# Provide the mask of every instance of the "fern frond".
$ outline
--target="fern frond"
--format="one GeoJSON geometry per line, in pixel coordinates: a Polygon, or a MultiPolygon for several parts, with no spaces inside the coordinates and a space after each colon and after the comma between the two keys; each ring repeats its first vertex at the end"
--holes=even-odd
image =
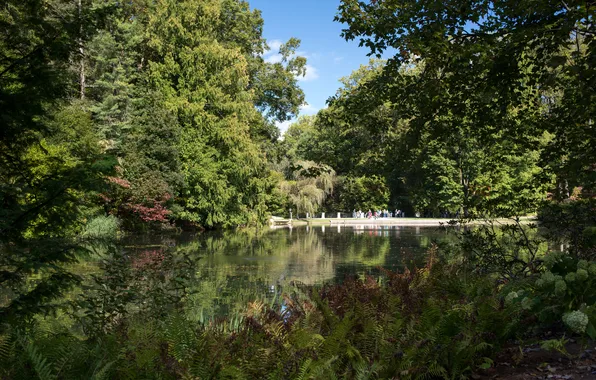
{"type": "Polygon", "coordinates": [[[95,369],[93,374],[91,378],[91,380],[107,380],[107,379],[111,378],[110,373],[112,368],[116,362],[117,361],[111,361],[100,367],[99,366],[95,369]]]}
{"type": "Polygon", "coordinates": [[[42,380],[53,380],[58,379],[53,372],[52,363],[47,360],[32,344],[27,342],[22,342],[23,346],[27,355],[27,357],[39,379],[42,380]]]}
{"type": "Polygon", "coordinates": [[[9,362],[13,354],[14,347],[14,343],[13,338],[12,340],[10,336],[5,335],[1,335],[0,338],[0,361],[5,362],[9,362]]]}
{"type": "Polygon", "coordinates": [[[195,358],[190,367],[190,373],[193,379],[207,379],[211,378],[211,369],[208,363],[207,363],[201,358],[195,358]]]}
{"type": "Polygon", "coordinates": [[[197,344],[196,337],[193,330],[188,328],[188,325],[185,319],[179,316],[174,316],[167,321],[165,336],[167,341],[170,354],[179,362],[189,360],[194,354],[197,344]]]}
{"type": "Polygon", "coordinates": [[[241,368],[234,366],[224,366],[219,374],[220,378],[239,379],[246,379],[248,378],[246,374],[241,368]]]}
{"type": "Polygon", "coordinates": [[[334,369],[333,365],[339,360],[339,356],[334,356],[323,362],[317,361],[312,367],[312,378],[317,379],[325,379],[332,380],[337,378],[337,375],[334,369]]]}
{"type": "Polygon", "coordinates": [[[301,365],[299,373],[297,377],[296,376],[296,380],[303,380],[308,378],[306,377],[309,372],[310,367],[313,361],[309,358],[301,365]]]}

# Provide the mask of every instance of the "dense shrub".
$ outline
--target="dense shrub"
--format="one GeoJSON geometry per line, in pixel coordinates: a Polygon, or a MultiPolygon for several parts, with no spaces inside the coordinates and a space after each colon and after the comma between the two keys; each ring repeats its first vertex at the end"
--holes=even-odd
{"type": "Polygon", "coordinates": [[[596,340],[596,262],[589,262],[585,260],[579,260],[565,253],[552,252],[545,256],[545,263],[546,269],[540,276],[529,281],[515,291],[511,291],[506,297],[506,302],[513,307],[522,310],[530,317],[536,318],[540,323],[537,327],[563,323],[568,332],[586,336],[596,340]]]}
{"type": "Polygon", "coordinates": [[[101,215],[93,218],[87,223],[83,232],[82,236],[88,238],[115,238],[118,234],[119,230],[120,222],[116,216],[111,215],[105,216],[101,215]]]}

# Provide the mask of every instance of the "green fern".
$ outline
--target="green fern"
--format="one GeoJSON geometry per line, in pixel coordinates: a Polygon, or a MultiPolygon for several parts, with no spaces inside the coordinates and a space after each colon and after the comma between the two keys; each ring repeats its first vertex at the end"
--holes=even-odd
{"type": "Polygon", "coordinates": [[[308,378],[309,371],[313,360],[309,358],[300,366],[300,369],[298,374],[296,378],[296,380],[304,380],[308,378]]]}
{"type": "Polygon", "coordinates": [[[27,342],[23,342],[22,344],[26,353],[27,357],[35,372],[37,376],[40,380],[54,380],[58,378],[53,372],[52,363],[47,360],[31,343],[27,342]]]}
{"type": "Polygon", "coordinates": [[[220,378],[233,379],[237,379],[239,380],[244,379],[248,379],[245,372],[241,368],[231,365],[227,365],[229,366],[224,366],[219,374],[220,378]]]}
{"type": "Polygon", "coordinates": [[[195,348],[198,343],[193,331],[189,327],[187,321],[183,318],[179,316],[171,317],[167,323],[165,335],[167,341],[170,354],[179,362],[187,361],[190,362],[195,352],[195,348]]]}
{"type": "Polygon", "coordinates": [[[74,359],[73,350],[74,345],[75,347],[76,342],[68,342],[65,344],[63,340],[58,340],[51,351],[51,359],[53,363],[53,367],[57,376],[60,376],[66,372],[67,372],[68,368],[72,363],[74,359]]]}
{"type": "Polygon", "coordinates": [[[354,321],[351,314],[346,314],[342,320],[334,325],[331,333],[325,340],[321,348],[321,352],[324,357],[332,357],[337,355],[344,356],[346,347],[351,347],[348,341],[348,335],[352,330],[355,322],[354,321]]]}
{"type": "Polygon", "coordinates": [[[312,366],[312,379],[328,379],[330,380],[337,379],[337,375],[334,366],[339,360],[339,356],[334,356],[324,361],[319,360],[316,364],[312,366]]]}
{"type": "Polygon", "coordinates": [[[357,363],[354,367],[355,373],[354,378],[358,380],[367,380],[375,378],[378,378],[379,373],[382,369],[382,365],[377,362],[375,362],[370,365],[363,361],[364,362],[357,363]]]}
{"type": "Polygon", "coordinates": [[[0,362],[9,362],[13,355],[14,345],[14,341],[10,336],[6,335],[0,335],[0,362]]]}
{"type": "Polygon", "coordinates": [[[92,375],[91,380],[106,380],[112,377],[110,376],[112,369],[112,368],[116,362],[117,361],[111,361],[103,365],[96,367],[92,375]]]}
{"type": "Polygon", "coordinates": [[[189,371],[192,379],[207,379],[212,378],[212,373],[211,369],[209,365],[205,360],[205,359],[199,356],[196,356],[193,361],[190,367],[189,371]]]}

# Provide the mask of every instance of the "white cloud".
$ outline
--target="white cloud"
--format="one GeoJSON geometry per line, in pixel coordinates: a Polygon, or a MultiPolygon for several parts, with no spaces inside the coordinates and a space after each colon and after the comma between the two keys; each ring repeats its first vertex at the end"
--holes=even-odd
{"type": "Polygon", "coordinates": [[[298,56],[303,57],[309,59],[313,57],[313,55],[306,53],[308,52],[302,51],[297,51],[296,53],[292,55],[292,57],[296,57],[298,56]]]}
{"type": "Polygon", "coordinates": [[[268,53],[269,52],[278,52],[280,48],[283,43],[282,41],[278,40],[275,39],[275,40],[268,41],[267,44],[269,47],[268,53]]]}
{"type": "Polygon", "coordinates": [[[281,62],[283,58],[282,55],[278,54],[272,54],[274,55],[266,56],[265,61],[267,63],[272,63],[272,64],[281,62]]]}
{"type": "Polygon", "coordinates": [[[279,49],[283,43],[282,41],[278,40],[272,40],[267,43],[269,47],[269,49],[264,52],[262,56],[267,63],[277,63],[281,62],[283,57],[279,53],[279,49]]]}
{"type": "Polygon", "coordinates": [[[300,109],[300,114],[307,115],[312,115],[316,114],[319,110],[319,108],[315,107],[310,104],[307,103],[307,104],[301,106],[300,109]]]}
{"type": "Polygon", "coordinates": [[[316,68],[312,66],[307,64],[305,68],[306,68],[306,72],[304,76],[299,76],[297,79],[300,81],[310,81],[315,80],[319,78],[319,76],[318,72],[316,68]]]}
{"type": "Polygon", "coordinates": [[[294,121],[286,121],[282,122],[276,122],[276,125],[279,130],[280,130],[281,134],[281,136],[283,136],[293,122],[294,121]]]}
{"type": "Polygon", "coordinates": [[[343,61],[344,57],[338,56],[340,57],[335,57],[334,59],[334,63],[338,63],[342,61],[343,61]]]}

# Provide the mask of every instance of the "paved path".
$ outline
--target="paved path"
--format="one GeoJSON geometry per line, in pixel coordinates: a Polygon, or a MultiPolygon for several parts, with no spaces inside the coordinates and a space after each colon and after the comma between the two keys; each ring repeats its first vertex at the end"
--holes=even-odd
{"type": "MultiPolygon", "coordinates": [[[[375,219],[361,218],[311,218],[309,219],[301,219],[293,223],[296,225],[301,221],[311,225],[387,225],[410,226],[439,226],[447,224],[454,219],[446,218],[379,218],[375,219]]],[[[513,223],[513,219],[497,219],[496,222],[500,223],[509,224],[513,223]]],[[[534,221],[534,219],[530,217],[524,217],[520,219],[524,223],[534,221]]],[[[483,220],[478,220],[470,223],[471,224],[481,224],[486,222],[483,220]]]]}
{"type": "Polygon", "coordinates": [[[414,226],[440,226],[441,223],[445,224],[452,219],[417,218],[369,218],[371,219],[365,218],[312,218],[310,219],[304,219],[309,225],[391,225],[414,226]]]}

